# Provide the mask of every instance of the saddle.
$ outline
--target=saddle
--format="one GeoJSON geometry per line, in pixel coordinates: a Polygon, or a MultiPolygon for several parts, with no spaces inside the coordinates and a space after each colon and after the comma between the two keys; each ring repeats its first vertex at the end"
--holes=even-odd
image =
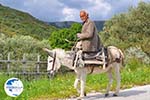
{"type": "Polygon", "coordinates": [[[73,64],[74,68],[78,66],[81,67],[83,67],[87,65],[90,65],[103,66],[103,70],[104,69],[107,67],[108,61],[108,55],[107,48],[104,48],[104,47],[98,52],[83,52],[82,50],[78,50],[75,55],[74,57],[73,64]]]}

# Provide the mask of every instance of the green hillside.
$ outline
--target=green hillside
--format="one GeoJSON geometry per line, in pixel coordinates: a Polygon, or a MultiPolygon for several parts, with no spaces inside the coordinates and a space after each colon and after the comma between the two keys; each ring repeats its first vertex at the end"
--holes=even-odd
{"type": "Polygon", "coordinates": [[[51,32],[57,29],[53,26],[48,25],[41,21],[40,21],[32,16],[30,14],[19,11],[8,7],[6,7],[2,5],[0,5],[0,33],[4,33],[6,35],[12,37],[10,36],[17,35],[29,35],[37,39],[41,39],[40,40],[49,38],[51,32]]]}

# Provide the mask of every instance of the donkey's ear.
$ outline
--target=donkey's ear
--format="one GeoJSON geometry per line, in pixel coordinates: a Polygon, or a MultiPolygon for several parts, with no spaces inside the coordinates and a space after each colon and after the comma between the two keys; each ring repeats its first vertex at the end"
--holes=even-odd
{"type": "Polygon", "coordinates": [[[47,52],[49,56],[53,57],[53,51],[50,50],[46,48],[42,48],[44,49],[42,50],[47,52]]]}
{"type": "Polygon", "coordinates": [[[54,57],[53,52],[51,51],[47,53],[49,54],[48,55],[52,57],[54,57]]]}

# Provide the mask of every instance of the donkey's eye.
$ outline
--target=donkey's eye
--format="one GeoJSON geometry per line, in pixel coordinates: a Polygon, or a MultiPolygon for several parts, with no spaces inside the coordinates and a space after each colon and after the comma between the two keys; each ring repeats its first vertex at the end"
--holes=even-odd
{"type": "Polygon", "coordinates": [[[49,63],[53,61],[54,60],[50,60],[49,63]]]}

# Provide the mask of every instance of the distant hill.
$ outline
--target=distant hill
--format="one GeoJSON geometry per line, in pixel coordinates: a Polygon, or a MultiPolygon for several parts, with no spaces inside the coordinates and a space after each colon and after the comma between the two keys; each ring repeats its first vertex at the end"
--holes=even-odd
{"type": "MultiPolygon", "coordinates": [[[[52,31],[58,30],[58,28],[68,28],[74,23],[78,23],[76,22],[71,21],[57,22],[43,22],[37,19],[29,14],[25,12],[19,11],[15,9],[9,8],[11,7],[6,7],[1,4],[0,5],[0,33],[4,33],[6,35],[10,37],[14,35],[29,35],[35,38],[40,40],[44,39],[48,39],[52,31]]],[[[95,23],[98,29],[98,31],[101,31],[103,27],[103,25],[105,21],[95,21],[95,23]]]]}
{"type": "Polygon", "coordinates": [[[58,28],[69,28],[73,23],[77,23],[78,22],[70,21],[64,21],[60,22],[48,22],[48,24],[54,26],[58,28]]]}
{"type": "Polygon", "coordinates": [[[6,7],[1,4],[0,5],[0,33],[3,33],[7,35],[7,36],[20,35],[29,35],[37,39],[45,39],[49,38],[51,32],[55,30],[57,30],[57,28],[53,26],[47,24],[35,18],[29,14],[24,12],[19,11],[8,7],[6,7]]]}
{"type": "Polygon", "coordinates": [[[98,31],[102,31],[105,21],[94,21],[96,26],[98,30],[98,31]]]}
{"type": "MultiPolygon", "coordinates": [[[[68,21],[65,21],[61,22],[48,22],[49,25],[52,25],[58,28],[68,28],[74,23],[78,23],[80,22],[68,21]]],[[[103,29],[103,28],[105,21],[94,21],[99,32],[100,31],[103,29]]]]}

